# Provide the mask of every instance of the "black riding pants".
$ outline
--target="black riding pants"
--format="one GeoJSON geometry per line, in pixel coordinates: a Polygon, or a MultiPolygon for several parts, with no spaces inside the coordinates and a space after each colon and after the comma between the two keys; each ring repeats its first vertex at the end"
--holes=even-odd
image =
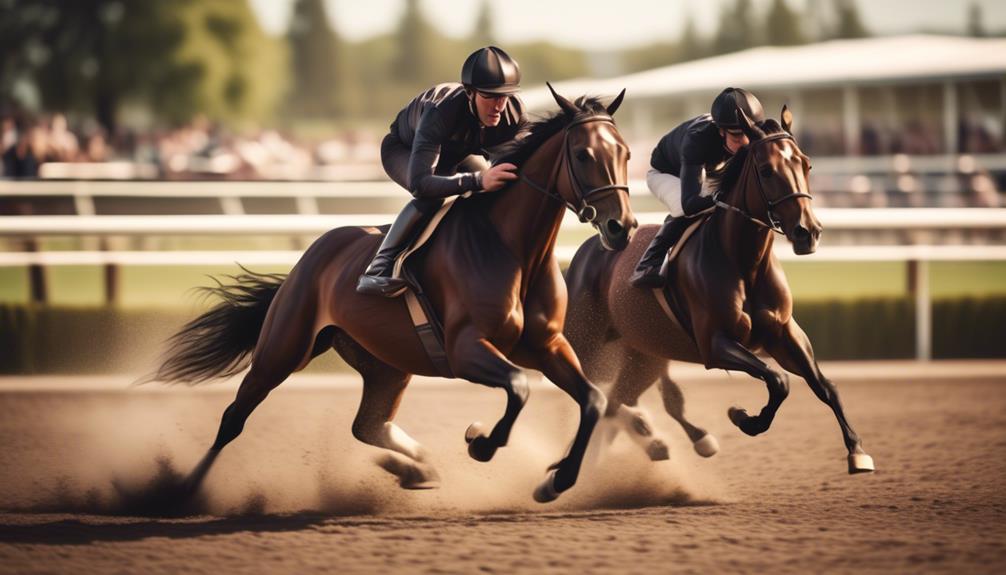
{"type": "MultiPolygon", "coordinates": [[[[404,188],[411,191],[409,183],[409,164],[411,156],[411,147],[406,145],[395,133],[388,133],[383,140],[381,147],[381,158],[383,167],[390,178],[404,188]]],[[[451,175],[458,172],[480,172],[489,166],[483,156],[469,155],[456,165],[439,164],[434,172],[438,175],[451,175]]],[[[435,213],[444,203],[444,198],[415,198],[410,202],[415,208],[428,217],[435,213]]]]}

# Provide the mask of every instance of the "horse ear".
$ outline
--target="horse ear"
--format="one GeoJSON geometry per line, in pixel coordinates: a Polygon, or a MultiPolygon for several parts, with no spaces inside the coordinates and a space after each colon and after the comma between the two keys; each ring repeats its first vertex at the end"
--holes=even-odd
{"type": "Polygon", "coordinates": [[[784,104],[781,114],[781,125],[784,130],[788,133],[792,134],[793,116],[792,112],[789,110],[788,106],[784,104]]]}
{"type": "Polygon", "coordinates": [[[615,112],[619,107],[623,101],[626,90],[624,88],[615,99],[610,103],[606,109],[606,111],[609,116],[613,116],[615,112]]]}
{"type": "Polygon", "coordinates": [[[567,99],[556,92],[549,82],[545,82],[554,98],[564,112],[570,115],[576,115],[579,111],[575,105],[567,99]]]}
{"type": "Polygon", "coordinates": [[[744,111],[738,108],[737,113],[739,122],[743,132],[746,134],[751,142],[757,141],[765,137],[765,133],[758,127],[754,125],[744,111]]]}

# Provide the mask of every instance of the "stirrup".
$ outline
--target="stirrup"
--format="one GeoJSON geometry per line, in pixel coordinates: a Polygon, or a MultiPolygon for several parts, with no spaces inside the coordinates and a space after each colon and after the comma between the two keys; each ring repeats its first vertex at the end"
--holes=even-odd
{"type": "Polygon", "coordinates": [[[647,267],[645,270],[637,269],[630,277],[629,281],[632,286],[638,288],[650,289],[661,288],[666,284],[664,276],[660,274],[661,269],[661,265],[651,267],[647,267]]]}
{"type": "Polygon", "coordinates": [[[399,296],[409,289],[410,285],[405,279],[380,276],[376,276],[364,274],[360,276],[356,288],[357,293],[369,295],[376,295],[391,298],[399,296]]]}

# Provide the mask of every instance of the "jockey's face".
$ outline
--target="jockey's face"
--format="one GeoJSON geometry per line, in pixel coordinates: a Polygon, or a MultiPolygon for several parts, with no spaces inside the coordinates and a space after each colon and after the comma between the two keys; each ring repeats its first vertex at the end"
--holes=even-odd
{"type": "Polygon", "coordinates": [[[480,123],[484,126],[491,127],[498,125],[501,119],[503,110],[506,108],[509,96],[490,94],[476,91],[475,96],[475,105],[480,123]]]}
{"type": "Polygon", "coordinates": [[[742,130],[732,130],[720,129],[720,135],[724,138],[725,146],[730,152],[732,154],[736,154],[739,149],[749,144],[749,140],[742,130]]]}

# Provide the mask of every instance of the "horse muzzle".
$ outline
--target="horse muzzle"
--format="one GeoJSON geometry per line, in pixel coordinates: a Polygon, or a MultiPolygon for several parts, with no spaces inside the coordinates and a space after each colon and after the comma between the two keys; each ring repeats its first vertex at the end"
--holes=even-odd
{"type": "Polygon", "coordinates": [[[638,226],[638,222],[633,218],[632,222],[627,226],[617,219],[612,218],[600,223],[595,223],[595,227],[598,229],[602,245],[606,250],[613,251],[622,251],[627,247],[638,226]]]}
{"type": "Polygon", "coordinates": [[[813,254],[816,250],[820,235],[821,230],[818,226],[812,230],[807,228],[801,224],[797,224],[789,235],[789,239],[793,246],[794,253],[797,255],[806,255],[813,254]]]}

